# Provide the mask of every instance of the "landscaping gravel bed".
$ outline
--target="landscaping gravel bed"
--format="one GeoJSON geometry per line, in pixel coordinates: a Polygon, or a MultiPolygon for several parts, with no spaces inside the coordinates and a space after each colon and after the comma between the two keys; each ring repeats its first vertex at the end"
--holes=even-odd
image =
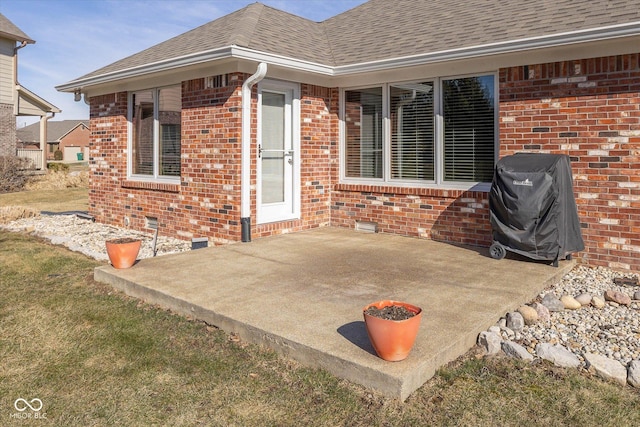
{"type": "MultiPolygon", "coordinates": [[[[19,219],[0,226],[8,230],[16,232],[28,232],[49,240],[54,244],[64,245],[73,251],[80,252],[97,260],[108,260],[104,241],[118,238],[135,237],[142,239],[143,243],[138,256],[139,260],[153,256],[153,233],[144,233],[132,230],[101,224],[73,215],[42,215],[34,217],[19,219]]],[[[191,249],[191,242],[167,237],[159,234],[156,245],[157,255],[162,255],[186,251],[191,249]]]]}

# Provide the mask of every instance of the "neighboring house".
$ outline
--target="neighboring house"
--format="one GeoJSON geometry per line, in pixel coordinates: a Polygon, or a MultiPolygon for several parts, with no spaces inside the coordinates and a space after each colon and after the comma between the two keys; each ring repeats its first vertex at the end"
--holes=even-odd
{"type": "Polygon", "coordinates": [[[57,87],[90,99],[90,211],[100,222],[143,229],[156,218],[163,234],[187,238],[207,236],[212,242],[231,242],[329,225],[345,227],[376,226],[380,231],[456,243],[488,246],[492,240],[487,196],[496,159],[520,151],[563,153],[571,155],[575,191],[586,249],[577,256],[586,263],[640,271],[640,9],[636,0],[559,0],[555,1],[477,0],[466,1],[373,0],[319,24],[257,3],[57,87]]]}
{"type": "MultiPolygon", "coordinates": [[[[36,43],[4,16],[0,13],[0,155],[16,155],[16,116],[39,116],[41,129],[39,141],[46,141],[46,121],[61,110],[20,85],[18,81],[18,51],[27,45],[36,43]],[[49,117],[48,113],[53,113],[49,117]]],[[[40,155],[38,158],[40,163],[39,167],[46,168],[46,158],[40,155]]]]}
{"type": "MultiPolygon", "coordinates": [[[[71,162],[78,161],[79,157],[85,158],[88,150],[90,134],[89,127],[89,120],[64,120],[60,121],[49,121],[47,124],[47,147],[46,151],[48,160],[55,160],[55,152],[59,150],[64,162],[71,162]]],[[[40,127],[37,123],[17,129],[18,146],[26,148],[40,148],[40,127]]]]}

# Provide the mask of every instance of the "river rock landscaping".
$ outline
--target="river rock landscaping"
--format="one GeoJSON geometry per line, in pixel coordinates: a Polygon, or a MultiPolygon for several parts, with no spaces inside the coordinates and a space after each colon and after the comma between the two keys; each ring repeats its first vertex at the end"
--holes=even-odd
{"type": "MultiPolygon", "coordinates": [[[[73,214],[71,215],[38,215],[9,222],[0,226],[10,231],[31,233],[37,236],[48,240],[55,244],[63,245],[73,251],[80,252],[97,260],[104,261],[108,260],[105,244],[107,240],[127,238],[142,239],[142,246],[138,255],[138,259],[153,257],[153,233],[142,233],[137,231],[96,223],[73,214]]],[[[162,255],[186,251],[191,249],[191,242],[167,237],[159,233],[156,245],[157,255],[162,255]]]]}
{"type": "Polygon", "coordinates": [[[637,274],[621,273],[600,267],[577,266],[557,284],[541,293],[534,301],[506,314],[493,326],[479,335],[478,343],[488,355],[503,353],[509,356],[531,361],[546,360],[557,366],[585,369],[606,379],[629,384],[634,387],[640,387],[640,291],[637,274]]]}

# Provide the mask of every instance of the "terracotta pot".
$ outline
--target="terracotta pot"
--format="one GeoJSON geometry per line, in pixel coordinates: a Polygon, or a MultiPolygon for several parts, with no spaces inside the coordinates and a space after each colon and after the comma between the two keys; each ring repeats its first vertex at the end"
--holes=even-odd
{"type": "Polygon", "coordinates": [[[389,300],[383,300],[367,305],[363,310],[366,329],[371,342],[378,356],[387,361],[400,361],[406,358],[410,352],[414,344],[418,331],[422,314],[422,308],[407,303],[389,300]],[[413,317],[400,321],[384,319],[367,314],[366,310],[371,307],[375,307],[381,309],[385,307],[394,305],[403,307],[410,311],[417,313],[413,317]]]}
{"type": "Polygon", "coordinates": [[[125,239],[116,239],[105,242],[108,256],[113,267],[119,269],[130,268],[135,262],[141,246],[141,240],[127,238],[125,239]]]}

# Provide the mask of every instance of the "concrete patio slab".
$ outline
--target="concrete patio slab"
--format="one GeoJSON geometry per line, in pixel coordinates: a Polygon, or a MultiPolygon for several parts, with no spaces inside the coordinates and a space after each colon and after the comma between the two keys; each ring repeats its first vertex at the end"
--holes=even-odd
{"type": "Polygon", "coordinates": [[[487,249],[465,247],[387,234],[376,234],[329,227],[266,238],[247,243],[200,249],[185,253],[142,260],[128,270],[117,270],[108,265],[95,269],[95,280],[114,286],[130,295],[212,324],[249,342],[267,346],[308,366],[323,368],[337,376],[376,390],[386,395],[403,400],[433,376],[438,368],[462,355],[474,345],[478,334],[493,324],[504,314],[531,300],[546,287],[554,283],[574,265],[564,260],[555,268],[546,263],[520,259],[491,260],[487,249]],[[408,358],[400,362],[387,362],[377,357],[368,339],[363,320],[362,307],[381,298],[406,301],[423,308],[424,314],[416,343],[408,358]]]}

